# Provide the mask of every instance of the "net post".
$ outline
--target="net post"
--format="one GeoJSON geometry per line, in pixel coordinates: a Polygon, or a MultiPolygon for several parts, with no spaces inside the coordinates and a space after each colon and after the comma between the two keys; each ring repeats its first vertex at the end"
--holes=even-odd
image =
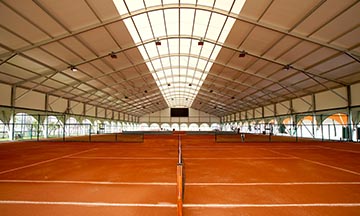
{"type": "Polygon", "coordinates": [[[182,153],[182,149],[181,138],[179,134],[178,136],[178,154],[177,173],[177,216],[182,216],[183,214],[183,195],[184,190],[183,186],[183,168],[182,153]]]}

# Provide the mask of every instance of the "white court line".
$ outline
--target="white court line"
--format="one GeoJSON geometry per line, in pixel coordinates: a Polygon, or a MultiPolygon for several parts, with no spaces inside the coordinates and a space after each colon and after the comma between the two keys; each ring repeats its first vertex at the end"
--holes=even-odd
{"type": "Polygon", "coordinates": [[[91,181],[75,181],[57,180],[0,180],[0,183],[31,183],[50,184],[81,184],[100,185],[150,185],[169,186],[173,186],[178,185],[174,182],[111,182],[91,181]]]}
{"type": "MultiPolygon", "coordinates": [[[[168,203],[158,203],[154,204],[142,203],[116,203],[94,202],[62,202],[60,201],[56,202],[48,201],[37,201],[15,200],[0,200],[0,204],[10,204],[45,205],[58,205],[77,206],[81,206],[104,207],[157,207],[176,208],[177,206],[176,204],[168,203]]],[[[297,204],[293,203],[279,204],[223,204],[215,204],[184,204],[183,207],[188,208],[228,208],[261,207],[267,207],[265,208],[272,207],[359,207],[360,203],[304,203],[306,204],[301,203],[297,204]]]]}
{"type": "Polygon", "coordinates": [[[298,159],[295,157],[230,157],[226,158],[218,157],[210,158],[206,157],[202,158],[197,158],[185,157],[182,159],[197,160],[275,160],[279,159],[283,160],[298,159]]]}
{"type": "Polygon", "coordinates": [[[98,148],[91,148],[93,149],[89,149],[75,153],[51,159],[39,162],[27,165],[15,168],[3,171],[0,172],[0,175],[3,174],[10,172],[15,171],[22,169],[31,167],[46,163],[62,159],[66,158],[83,153],[95,150],[98,148]]]}
{"type": "Polygon", "coordinates": [[[175,157],[105,157],[89,156],[90,157],[86,156],[82,157],[83,156],[76,156],[74,157],[70,157],[68,158],[75,159],[92,159],[109,160],[173,160],[173,159],[177,160],[177,156],[175,157]]]}
{"type": "Polygon", "coordinates": [[[360,182],[276,182],[273,183],[269,182],[261,182],[255,183],[257,182],[252,183],[248,183],[244,182],[246,183],[187,183],[184,185],[189,186],[283,186],[302,185],[360,185],[360,182]]]}
{"type": "Polygon", "coordinates": [[[337,151],[345,152],[356,153],[360,153],[360,151],[356,151],[343,149],[337,149],[329,147],[323,146],[319,146],[320,148],[325,149],[337,151]]]}
{"type": "Polygon", "coordinates": [[[256,208],[263,207],[267,208],[272,207],[359,207],[360,203],[316,203],[296,204],[288,203],[286,204],[183,204],[183,207],[192,208],[235,208],[254,207],[258,207],[256,208]]]}
{"type": "Polygon", "coordinates": [[[165,203],[150,204],[146,203],[115,203],[95,202],[64,202],[58,201],[60,202],[44,201],[35,201],[15,200],[0,200],[0,204],[15,204],[46,205],[58,205],[79,206],[83,206],[104,207],[162,207],[173,208],[177,207],[177,204],[165,203]]]}
{"type": "Polygon", "coordinates": [[[289,154],[283,153],[278,152],[273,150],[267,149],[268,151],[279,154],[280,155],[292,157],[294,157],[299,159],[305,161],[315,164],[331,168],[342,171],[357,175],[360,175],[360,173],[355,171],[350,170],[338,167],[330,165],[315,161],[307,159],[306,159],[289,154]]]}

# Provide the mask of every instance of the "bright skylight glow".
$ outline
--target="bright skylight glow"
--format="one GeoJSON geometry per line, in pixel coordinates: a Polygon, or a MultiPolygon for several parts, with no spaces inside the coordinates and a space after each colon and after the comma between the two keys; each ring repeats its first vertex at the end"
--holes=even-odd
{"type": "MultiPolygon", "coordinates": [[[[192,103],[196,96],[221,48],[219,45],[214,45],[214,43],[224,43],[236,19],[230,18],[210,11],[214,8],[229,13],[239,14],[246,0],[198,0],[196,4],[202,7],[206,6],[209,11],[196,9],[182,8],[165,8],[168,6],[179,6],[179,0],[144,0],[122,0],[113,0],[118,11],[121,16],[134,15],[141,11],[151,10],[151,12],[144,13],[125,19],[124,22],[133,39],[136,44],[145,44],[137,47],[139,50],[162,93],[169,107],[191,107],[192,103]],[[198,45],[200,38],[205,40],[203,47],[198,45]],[[158,39],[161,41],[161,46],[156,46],[154,41],[158,39]],[[158,11],[154,8],[161,8],[158,11]],[[161,7],[163,2],[164,8],[161,7]]],[[[195,7],[196,1],[184,0],[180,0],[181,4],[193,5],[195,7]]]]}

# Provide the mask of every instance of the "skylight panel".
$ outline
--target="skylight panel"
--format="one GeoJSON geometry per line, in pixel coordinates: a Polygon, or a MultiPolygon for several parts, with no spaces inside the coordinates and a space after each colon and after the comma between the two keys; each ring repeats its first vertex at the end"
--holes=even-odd
{"type": "Polygon", "coordinates": [[[199,68],[197,69],[204,70],[206,65],[207,61],[200,59],[199,59],[197,67],[199,68]]]}
{"type": "Polygon", "coordinates": [[[174,53],[179,53],[179,40],[177,39],[172,39],[170,40],[169,41],[169,45],[171,49],[171,52],[174,53]]]}
{"type": "Polygon", "coordinates": [[[208,23],[208,21],[210,18],[210,12],[206,11],[204,11],[198,10],[196,13],[195,22],[196,28],[194,28],[194,36],[203,37],[205,36],[206,31],[208,23]]]}
{"type": "Polygon", "coordinates": [[[183,4],[194,4],[197,2],[193,0],[180,0],[180,3],[183,4]]]}
{"type": "Polygon", "coordinates": [[[222,10],[228,11],[230,10],[232,5],[234,1],[235,0],[217,0],[215,4],[215,8],[218,8],[222,10]]]}
{"type": "Polygon", "coordinates": [[[183,39],[181,40],[180,41],[180,53],[189,53],[190,49],[191,40],[189,39],[183,39]]]}
{"type": "Polygon", "coordinates": [[[206,36],[206,38],[209,38],[215,41],[216,41],[218,37],[220,34],[221,29],[225,22],[226,18],[225,16],[214,13],[213,13],[211,17],[210,24],[209,22],[209,27],[206,36]]]}
{"type": "Polygon", "coordinates": [[[147,57],[147,55],[145,49],[143,46],[138,46],[139,52],[140,52],[144,59],[145,60],[149,59],[147,57]],[[144,58],[145,57],[147,58],[144,58]]]}
{"type": "Polygon", "coordinates": [[[210,7],[213,7],[214,1],[215,0],[198,0],[198,5],[202,5],[210,7]]]}
{"type": "Polygon", "coordinates": [[[155,70],[158,70],[162,68],[160,59],[155,59],[157,60],[153,60],[152,62],[154,66],[155,70]]]}
{"type": "Polygon", "coordinates": [[[195,10],[193,9],[182,9],[180,13],[180,34],[183,35],[191,35],[192,33],[193,26],[194,14],[195,10]]]}
{"type": "Polygon", "coordinates": [[[148,43],[144,45],[144,46],[150,57],[151,58],[159,55],[158,54],[158,53],[156,48],[154,44],[152,43],[148,43]]]}
{"type": "Polygon", "coordinates": [[[135,43],[139,43],[141,41],[137,33],[135,26],[134,27],[133,23],[131,19],[125,19],[124,22],[127,27],[128,30],[131,35],[133,40],[135,43]]]}
{"type": "Polygon", "coordinates": [[[144,7],[143,0],[127,0],[126,3],[126,4],[128,7],[130,11],[131,12],[145,8],[144,7]]]}
{"type": "Polygon", "coordinates": [[[170,10],[165,10],[165,14],[166,24],[167,32],[168,36],[174,35],[178,35],[179,33],[179,24],[178,20],[179,16],[178,17],[179,10],[177,9],[168,9],[170,10]]]}
{"type": "Polygon", "coordinates": [[[133,19],[138,30],[142,40],[144,41],[155,38],[153,36],[151,27],[146,14],[142,14],[134,17],[133,19]]]}
{"type": "Polygon", "coordinates": [[[145,4],[147,8],[155,6],[157,6],[161,5],[161,0],[153,0],[149,1],[145,1],[145,4]]]}
{"type": "Polygon", "coordinates": [[[115,0],[113,1],[120,15],[128,14],[127,8],[126,7],[123,1],[124,0],[115,0]]]}
{"type": "Polygon", "coordinates": [[[215,45],[210,43],[206,43],[203,45],[203,49],[201,51],[201,56],[208,57],[210,56],[213,49],[215,45]]]}
{"type": "Polygon", "coordinates": [[[221,49],[221,46],[217,45],[216,45],[214,49],[212,54],[211,54],[210,58],[212,61],[216,61],[215,60],[221,49]]]}
{"type": "Polygon", "coordinates": [[[195,68],[197,64],[197,60],[199,59],[191,57],[189,61],[189,67],[194,68],[195,68]]]}
{"type": "Polygon", "coordinates": [[[161,11],[154,11],[149,13],[149,19],[151,23],[155,37],[155,38],[162,37],[166,36],[166,33],[164,23],[165,23],[164,20],[163,12],[161,11]]]}
{"type": "Polygon", "coordinates": [[[161,58],[161,63],[162,61],[163,67],[167,68],[165,67],[170,67],[170,58],[168,57],[164,57],[166,58],[161,58]]]}
{"type": "Polygon", "coordinates": [[[178,0],[163,0],[164,5],[167,4],[178,4],[178,0]]]}
{"type": "Polygon", "coordinates": [[[236,0],[236,1],[231,11],[232,13],[239,14],[244,5],[246,1],[247,0],[236,0]]]}
{"type": "Polygon", "coordinates": [[[166,5],[172,4],[173,5],[186,4],[203,6],[223,10],[238,14],[245,2],[245,0],[225,0],[217,0],[214,6],[214,0],[154,0],[145,2],[142,0],[124,0],[125,4],[119,0],[113,0],[121,16],[142,9],[145,13],[128,18],[124,21],[134,41],[138,46],[139,51],[143,57],[145,61],[149,61],[149,57],[153,62],[145,62],[170,107],[189,107],[192,103],[212,66],[213,62],[221,50],[221,46],[215,45],[210,41],[218,41],[224,43],[235,21],[235,19],[207,11],[187,8],[158,10],[146,13],[145,8],[161,7],[162,3],[166,5]],[[160,38],[161,45],[155,45],[155,39],[160,38]],[[197,44],[202,38],[205,40],[203,45],[197,44]],[[234,8],[230,8],[234,2],[234,8]],[[146,45],[140,45],[142,41],[146,45]],[[192,39],[185,37],[193,37],[192,39]]]}

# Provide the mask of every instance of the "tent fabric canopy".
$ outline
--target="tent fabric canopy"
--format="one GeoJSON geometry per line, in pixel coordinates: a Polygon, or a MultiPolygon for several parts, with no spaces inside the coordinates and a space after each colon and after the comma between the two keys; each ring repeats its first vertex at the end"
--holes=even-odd
{"type": "MultiPolygon", "coordinates": [[[[283,101],[354,84],[360,82],[360,12],[360,3],[356,0],[337,1],[257,0],[144,0],[123,0],[49,1],[45,0],[25,1],[4,0],[0,2],[0,82],[17,87],[112,110],[135,116],[141,116],[171,107],[188,107],[218,116],[223,116],[283,101]]],[[[29,96],[26,92],[22,97],[29,96]]]]}

